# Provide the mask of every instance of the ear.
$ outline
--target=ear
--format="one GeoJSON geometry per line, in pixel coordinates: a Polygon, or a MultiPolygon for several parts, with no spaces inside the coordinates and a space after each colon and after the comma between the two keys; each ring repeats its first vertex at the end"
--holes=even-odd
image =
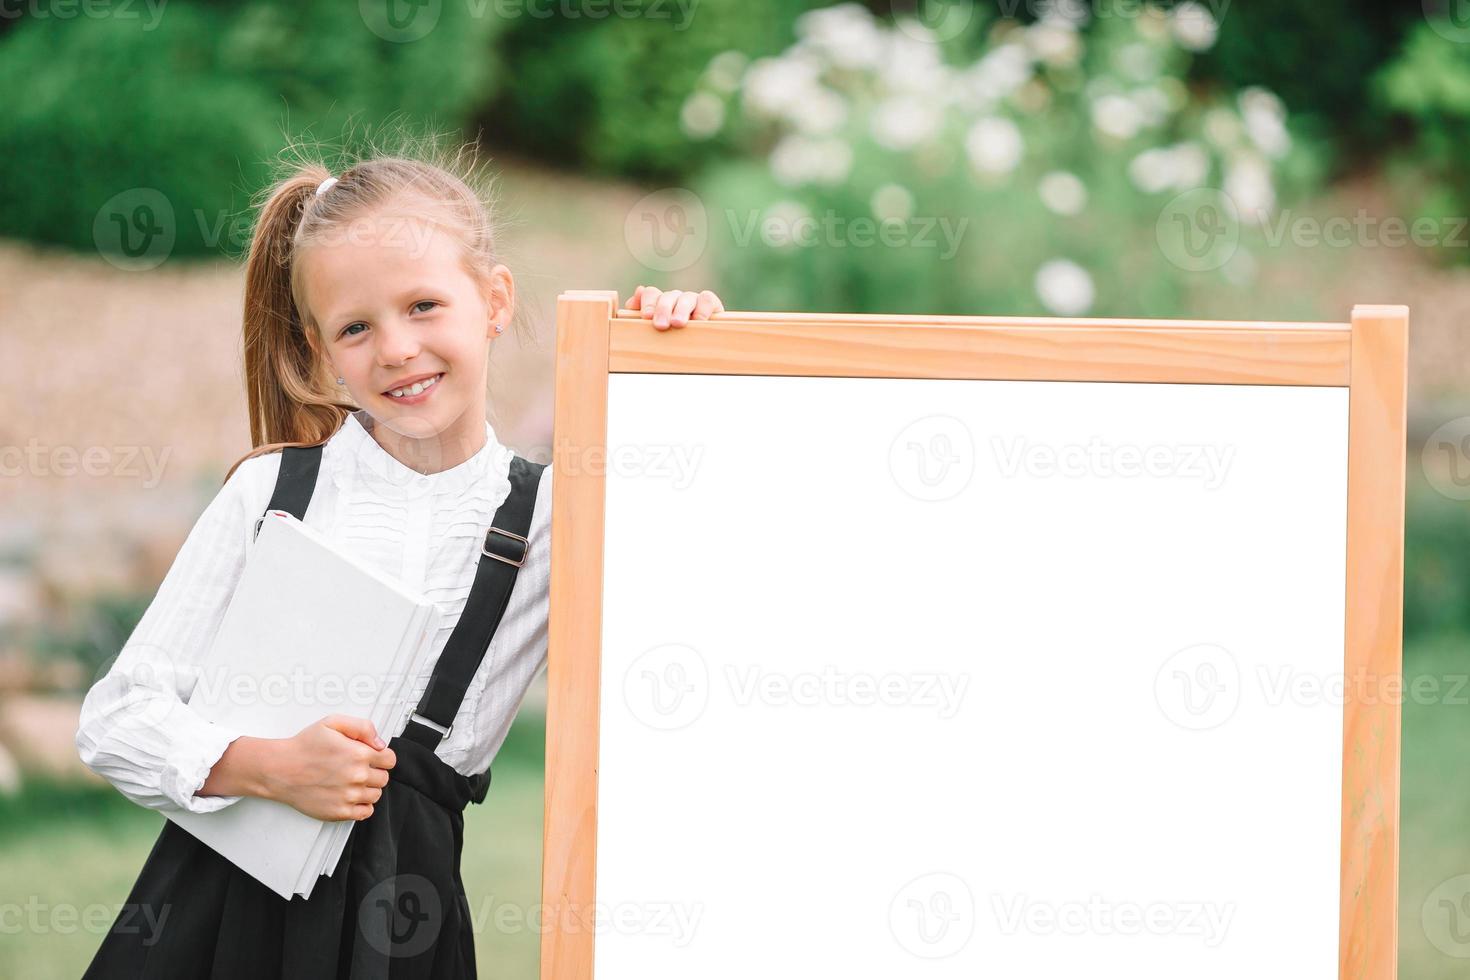
{"type": "Polygon", "coordinates": [[[508,327],[514,314],[515,298],[515,287],[513,278],[508,268],[502,264],[497,264],[490,272],[488,278],[488,314],[486,326],[486,337],[491,340],[500,335],[495,329],[497,322],[503,329],[508,327]]]}

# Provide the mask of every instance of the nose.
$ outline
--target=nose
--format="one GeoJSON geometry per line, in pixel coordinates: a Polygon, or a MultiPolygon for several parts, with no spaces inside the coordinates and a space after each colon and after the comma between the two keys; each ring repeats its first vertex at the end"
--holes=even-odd
{"type": "Polygon", "coordinates": [[[410,323],[395,320],[379,324],[378,335],[378,358],[383,367],[398,367],[419,354],[420,345],[415,328],[410,323]]]}

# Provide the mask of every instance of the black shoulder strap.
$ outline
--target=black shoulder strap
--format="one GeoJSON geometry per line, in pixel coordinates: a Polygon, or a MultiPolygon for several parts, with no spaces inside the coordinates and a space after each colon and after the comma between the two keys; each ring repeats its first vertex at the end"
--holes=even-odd
{"type": "Polygon", "coordinates": [[[484,539],[473,584],[460,617],[438,660],[424,694],[402,735],[433,750],[450,731],[455,715],[503,617],[520,567],[525,563],[529,548],[528,534],[544,465],[514,455],[509,470],[510,492],[496,512],[484,539]]]}
{"type": "MultiPolygon", "coordinates": [[[[271,498],[265,512],[280,510],[288,512],[299,520],[304,520],[305,512],[314,492],[322,456],[324,443],[308,447],[287,446],[283,448],[279,471],[271,498]]],[[[264,518],[264,512],[254,525],[257,536],[264,518]]]]}

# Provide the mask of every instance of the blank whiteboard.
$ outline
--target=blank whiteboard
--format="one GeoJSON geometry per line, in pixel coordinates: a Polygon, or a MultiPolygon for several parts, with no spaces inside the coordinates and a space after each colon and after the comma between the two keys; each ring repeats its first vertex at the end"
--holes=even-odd
{"type": "Polygon", "coordinates": [[[1400,561],[1402,527],[1383,513],[1350,535],[1365,469],[1402,478],[1402,406],[1373,399],[1401,445],[1355,471],[1353,384],[1332,384],[1324,337],[1340,330],[1351,354],[1353,325],[1142,325],[1174,345],[1173,364],[1150,361],[1136,378],[1122,356],[1064,362],[1042,330],[1077,332],[1106,347],[1114,321],[788,317],[729,313],[665,337],[603,293],[564,296],[558,354],[595,335],[602,382],[591,390],[559,356],[545,882],[543,977],[624,980],[748,977],[933,978],[1103,976],[1189,978],[1391,976],[1396,923],[1382,875],[1396,876],[1398,706],[1382,687],[1398,663],[1397,621],[1354,647],[1350,573],[1371,545],[1400,561]],[[1227,330],[1280,367],[1282,336],[1322,343],[1272,384],[1210,373],[1242,370],[1242,350],[1218,347],[1227,330]],[[956,335],[1013,355],[1017,330],[1056,362],[1017,368],[954,346],[956,335]],[[855,366],[843,333],[894,355],[866,373],[855,366]],[[914,341],[948,348],[947,368],[910,357],[914,341]],[[1367,726],[1374,766],[1353,742],[1367,726]]]}

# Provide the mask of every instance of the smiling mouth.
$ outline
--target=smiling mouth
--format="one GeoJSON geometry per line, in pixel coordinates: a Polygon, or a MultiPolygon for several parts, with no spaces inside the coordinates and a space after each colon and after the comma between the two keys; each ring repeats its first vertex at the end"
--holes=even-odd
{"type": "Polygon", "coordinates": [[[409,398],[417,395],[436,385],[444,377],[442,372],[428,379],[403,388],[396,389],[385,392],[388,396],[396,399],[409,398]]]}

